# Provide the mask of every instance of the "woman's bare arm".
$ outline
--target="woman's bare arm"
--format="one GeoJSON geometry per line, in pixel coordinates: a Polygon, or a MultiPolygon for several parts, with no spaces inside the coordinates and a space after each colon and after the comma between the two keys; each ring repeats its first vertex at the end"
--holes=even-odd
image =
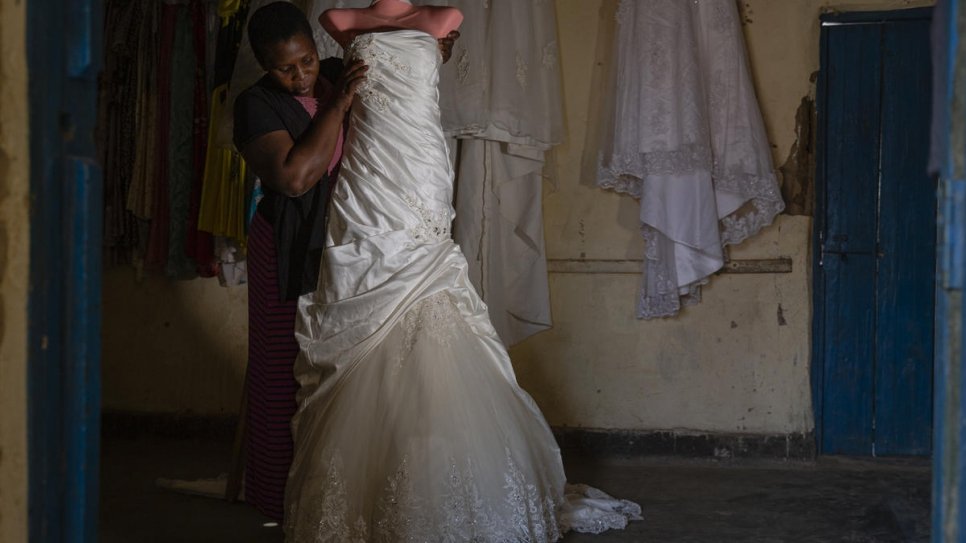
{"type": "Polygon", "coordinates": [[[296,197],[311,189],[325,174],[335,152],[343,120],[358,86],[364,79],[367,68],[362,62],[357,61],[347,66],[337,82],[330,99],[320,105],[320,109],[307,130],[294,142],[288,132],[283,130],[275,131],[262,135],[243,146],[241,153],[250,167],[267,186],[287,196],[296,197]]]}

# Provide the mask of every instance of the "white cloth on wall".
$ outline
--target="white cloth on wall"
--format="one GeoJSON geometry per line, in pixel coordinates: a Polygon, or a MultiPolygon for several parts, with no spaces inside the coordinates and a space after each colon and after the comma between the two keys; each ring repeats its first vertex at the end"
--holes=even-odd
{"type": "Polygon", "coordinates": [[[522,150],[502,142],[472,138],[460,140],[459,185],[455,195],[456,218],[453,235],[468,260],[470,279],[489,307],[491,320],[505,344],[512,345],[549,327],[551,321],[541,208],[543,151],[527,157],[522,150]]]}
{"type": "Polygon", "coordinates": [[[367,7],[371,4],[371,0],[305,0],[303,7],[313,31],[315,42],[321,59],[332,57],[343,58],[343,48],[319,25],[319,17],[325,10],[335,8],[362,8],[367,7]]]}
{"type": "MultiPolygon", "coordinates": [[[[504,0],[415,0],[414,4],[448,5],[460,9],[465,17],[450,60],[440,74],[440,104],[443,127],[447,135],[462,139],[457,164],[455,238],[470,261],[472,281],[486,303],[494,325],[505,344],[512,345],[551,326],[550,302],[542,219],[542,183],[545,152],[563,139],[562,95],[559,71],[555,5],[549,0],[523,2],[504,0]]],[[[343,55],[340,46],[315,23],[324,9],[368,7],[370,0],[309,0],[306,11],[316,31],[316,41],[322,57],[343,55]]]]}
{"type": "Polygon", "coordinates": [[[512,345],[552,326],[542,218],[542,187],[545,153],[563,139],[562,93],[559,68],[555,5],[547,0],[526,2],[504,1],[450,0],[447,4],[459,8],[465,16],[449,67],[441,72],[441,106],[444,130],[462,140],[457,175],[455,238],[470,261],[471,277],[490,309],[492,322],[506,345],[512,345]]]}
{"type": "Polygon", "coordinates": [[[734,0],[703,0],[692,2],[670,2],[663,0],[621,0],[618,10],[614,69],[611,74],[596,184],[640,199],[640,218],[645,242],[643,283],[638,300],[637,315],[642,318],[674,316],[683,304],[699,301],[699,287],[724,264],[724,246],[743,241],[767,226],[784,207],[771,159],[771,153],[753,86],[738,13],[734,0]]]}
{"type": "Polygon", "coordinates": [[[431,1],[415,3],[446,4],[459,8],[465,14],[460,37],[455,44],[449,66],[442,71],[440,104],[444,129],[452,135],[513,143],[546,150],[560,142],[563,136],[562,95],[560,81],[555,5],[549,0],[538,0],[525,2],[502,0],[450,0],[446,2],[431,1]]]}

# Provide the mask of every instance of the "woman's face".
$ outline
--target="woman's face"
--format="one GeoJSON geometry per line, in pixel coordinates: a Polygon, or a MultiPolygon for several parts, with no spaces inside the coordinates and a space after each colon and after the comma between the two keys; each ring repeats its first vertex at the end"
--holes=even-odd
{"type": "Polygon", "coordinates": [[[297,34],[291,38],[270,46],[267,52],[265,68],[272,79],[284,89],[294,95],[301,96],[312,96],[319,71],[319,61],[316,49],[312,39],[302,34],[297,34]]]}

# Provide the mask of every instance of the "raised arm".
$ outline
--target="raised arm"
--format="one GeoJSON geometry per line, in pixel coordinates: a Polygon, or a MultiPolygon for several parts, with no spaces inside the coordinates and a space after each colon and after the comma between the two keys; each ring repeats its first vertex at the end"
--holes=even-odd
{"type": "Polygon", "coordinates": [[[308,128],[295,142],[286,130],[278,130],[266,133],[243,145],[240,151],[248,164],[264,183],[274,190],[291,197],[297,197],[309,190],[324,176],[335,152],[343,120],[358,86],[363,79],[367,68],[359,61],[347,66],[327,100],[320,104],[320,109],[308,128]]]}

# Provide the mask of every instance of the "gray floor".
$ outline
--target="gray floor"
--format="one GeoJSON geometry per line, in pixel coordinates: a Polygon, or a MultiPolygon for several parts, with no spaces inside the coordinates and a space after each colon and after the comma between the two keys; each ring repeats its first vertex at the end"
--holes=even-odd
{"type": "MultiPolygon", "coordinates": [[[[626,531],[594,536],[570,534],[563,543],[666,542],[926,542],[929,534],[930,475],[926,463],[890,461],[872,463],[835,459],[802,463],[661,459],[598,461],[585,461],[565,456],[569,480],[591,484],[619,496],[638,501],[644,508],[645,521],[633,523],[626,531]]],[[[282,542],[280,530],[248,506],[177,494],[155,487],[157,477],[188,479],[210,477],[227,470],[229,443],[143,438],[106,440],[103,445],[101,521],[102,543],[199,542],[211,543],[282,542]]]]}

